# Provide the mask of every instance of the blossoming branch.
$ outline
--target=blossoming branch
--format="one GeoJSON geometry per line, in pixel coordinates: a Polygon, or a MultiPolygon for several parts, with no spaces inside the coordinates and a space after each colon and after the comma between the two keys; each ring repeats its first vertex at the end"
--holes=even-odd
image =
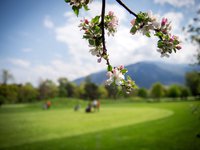
{"type": "Polygon", "coordinates": [[[154,36],[157,36],[159,39],[157,43],[158,50],[157,51],[161,53],[161,57],[165,57],[163,56],[169,57],[169,53],[170,54],[174,51],[176,54],[176,51],[181,49],[180,42],[177,36],[174,35],[170,32],[172,28],[171,26],[171,22],[169,22],[167,18],[163,18],[162,21],[158,21],[158,19],[151,13],[153,12],[145,13],[141,12],[137,14],[137,18],[132,20],[131,23],[132,27],[130,31],[131,34],[134,34],[139,31],[140,32],[148,37],[151,37],[152,31],[154,31],[154,36]]]}
{"type": "MultiPolygon", "coordinates": [[[[130,76],[125,76],[128,71],[123,65],[118,67],[114,67],[110,64],[108,52],[106,47],[105,36],[105,32],[109,36],[113,36],[117,32],[118,20],[113,11],[109,11],[106,15],[105,12],[106,0],[102,0],[102,8],[101,15],[93,17],[91,20],[84,18],[81,22],[79,26],[83,33],[83,38],[87,40],[90,48],[89,51],[92,55],[97,57],[97,62],[100,63],[104,59],[107,65],[107,76],[108,78],[105,83],[108,85],[114,84],[126,90],[127,93],[130,93],[132,90],[137,88],[135,83],[130,76]]],[[[163,18],[160,22],[151,12],[147,13],[141,12],[137,14],[131,10],[120,0],[116,0],[116,2],[126,9],[129,13],[135,17],[131,22],[132,27],[131,28],[130,33],[134,35],[135,33],[140,32],[150,38],[152,34],[159,39],[157,43],[158,50],[156,51],[160,52],[162,57],[167,56],[168,58],[171,53],[181,49],[180,42],[177,36],[173,35],[171,32],[171,25],[167,18],[163,18]]],[[[84,8],[86,11],[89,10],[88,5],[93,0],[64,0],[71,6],[74,13],[78,16],[80,9],[84,8]]]]}

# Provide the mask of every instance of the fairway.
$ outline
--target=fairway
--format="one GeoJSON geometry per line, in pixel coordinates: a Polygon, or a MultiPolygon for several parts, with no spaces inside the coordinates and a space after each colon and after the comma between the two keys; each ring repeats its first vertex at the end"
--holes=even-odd
{"type": "MultiPolygon", "coordinates": [[[[176,110],[170,109],[164,106],[170,105],[170,104],[122,104],[104,104],[99,112],[89,113],[90,114],[85,113],[83,108],[79,112],[74,112],[72,108],[63,108],[46,110],[34,109],[27,109],[26,105],[11,106],[3,107],[0,114],[0,148],[7,149],[5,148],[17,149],[15,148],[23,149],[23,145],[31,145],[35,143],[47,142],[52,141],[59,141],[60,139],[78,137],[82,137],[85,135],[99,133],[108,134],[108,139],[114,137],[117,130],[125,128],[129,129],[129,126],[135,126],[142,125],[166,118],[172,118],[177,114],[176,110]],[[9,111],[15,106],[16,112],[9,111]],[[115,131],[111,134],[110,131],[115,131]],[[161,105],[161,107],[157,106],[161,105]],[[6,111],[2,111],[5,109],[6,111]]],[[[189,106],[189,103],[170,103],[172,108],[179,104],[184,106],[181,107],[189,106]]],[[[135,134],[131,131],[126,137],[125,139],[130,137],[134,138],[135,134]]],[[[122,140],[125,137],[117,137],[122,140]]],[[[144,128],[141,130],[148,130],[148,128],[144,128]]],[[[166,128],[166,123],[162,125],[166,128]]],[[[38,149],[33,146],[32,149],[38,149]]],[[[47,146],[46,148],[50,149],[52,148],[47,146]]],[[[189,111],[189,107],[185,109],[189,111]]],[[[88,143],[92,142],[88,140],[88,143]]]]}

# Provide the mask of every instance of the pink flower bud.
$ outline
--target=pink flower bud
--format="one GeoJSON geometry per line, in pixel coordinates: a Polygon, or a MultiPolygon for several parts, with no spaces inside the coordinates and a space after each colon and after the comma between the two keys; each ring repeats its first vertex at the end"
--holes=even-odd
{"type": "Polygon", "coordinates": [[[173,42],[175,40],[175,36],[174,35],[170,37],[170,42],[173,42]]]}
{"type": "Polygon", "coordinates": [[[167,18],[163,18],[161,24],[162,26],[167,25],[165,24],[169,21],[168,20],[167,18]]]}
{"type": "Polygon", "coordinates": [[[131,25],[134,26],[135,24],[135,19],[131,20],[131,25]]]}
{"type": "Polygon", "coordinates": [[[179,45],[175,47],[179,50],[183,48],[179,45]]]}
{"type": "Polygon", "coordinates": [[[89,21],[86,19],[84,19],[84,23],[87,24],[89,24],[89,21]]]}
{"type": "Polygon", "coordinates": [[[113,16],[114,14],[114,12],[113,11],[109,11],[109,16],[113,16]]]}
{"type": "Polygon", "coordinates": [[[120,70],[124,69],[124,66],[122,64],[119,68],[120,70]]]}

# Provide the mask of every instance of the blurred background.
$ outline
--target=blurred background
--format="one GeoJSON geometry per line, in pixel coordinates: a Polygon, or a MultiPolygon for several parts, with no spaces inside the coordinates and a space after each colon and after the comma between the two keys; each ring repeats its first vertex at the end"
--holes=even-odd
{"type": "Polygon", "coordinates": [[[134,148],[139,150],[150,149],[186,149],[197,150],[200,146],[199,138],[200,134],[199,122],[200,107],[199,103],[200,91],[200,0],[123,0],[125,4],[136,13],[152,11],[160,20],[164,17],[171,21],[173,34],[178,35],[181,42],[182,49],[172,54],[169,58],[161,57],[157,50],[157,38],[148,38],[140,34],[130,35],[131,26],[130,21],[134,18],[115,1],[107,0],[106,12],[113,11],[119,19],[118,31],[114,37],[106,37],[106,43],[111,64],[115,66],[124,65],[129,71],[128,73],[140,88],[129,94],[115,86],[105,86],[106,74],[106,61],[98,63],[96,58],[90,54],[88,44],[82,37],[82,32],[78,27],[81,19],[86,18],[90,19],[96,15],[101,15],[101,0],[95,0],[89,5],[90,11],[81,11],[79,17],[75,15],[68,4],[63,0],[0,0],[0,106],[0,149],[67,149],[130,149],[134,148]],[[85,108],[91,105],[93,99],[101,99],[101,111],[92,110],[92,116],[86,116],[85,108]]]}

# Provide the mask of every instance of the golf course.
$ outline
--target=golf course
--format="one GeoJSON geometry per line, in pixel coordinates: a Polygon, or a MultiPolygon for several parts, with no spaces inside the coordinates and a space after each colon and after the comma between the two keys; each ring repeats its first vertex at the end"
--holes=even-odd
{"type": "Polygon", "coordinates": [[[192,108],[200,104],[200,102],[191,100],[189,101],[163,102],[154,102],[150,103],[144,102],[134,102],[130,100],[102,100],[100,110],[95,112],[85,113],[85,108],[89,102],[76,99],[58,99],[52,99],[52,107],[47,110],[42,109],[42,102],[38,102],[30,104],[17,104],[3,105],[0,109],[0,149],[5,150],[37,150],[41,149],[50,150],[60,149],[67,150],[113,150],[111,149],[118,150],[124,149],[129,150],[196,150],[200,149],[200,139],[196,136],[200,131],[200,125],[199,114],[193,113],[192,108]],[[78,103],[81,107],[78,111],[74,111],[73,107],[78,103]]]}

